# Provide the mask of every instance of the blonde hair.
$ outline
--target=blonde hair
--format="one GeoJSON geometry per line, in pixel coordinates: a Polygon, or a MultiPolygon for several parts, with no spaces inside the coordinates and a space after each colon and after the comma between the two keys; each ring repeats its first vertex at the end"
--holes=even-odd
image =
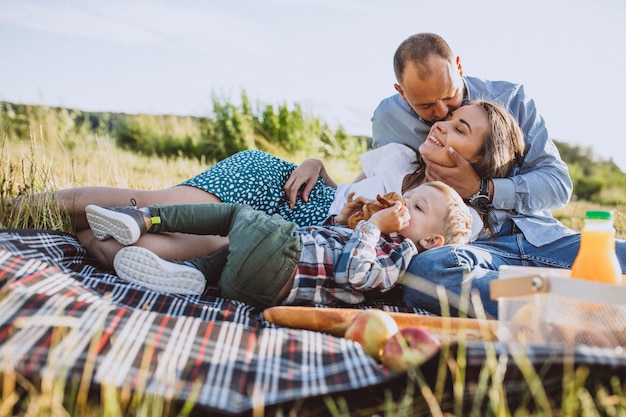
{"type": "Polygon", "coordinates": [[[445,228],[443,234],[444,240],[444,244],[463,244],[468,242],[471,233],[472,219],[469,209],[460,196],[452,187],[440,181],[429,181],[421,185],[432,187],[442,192],[447,199],[447,207],[448,211],[447,215],[444,219],[445,228]]]}

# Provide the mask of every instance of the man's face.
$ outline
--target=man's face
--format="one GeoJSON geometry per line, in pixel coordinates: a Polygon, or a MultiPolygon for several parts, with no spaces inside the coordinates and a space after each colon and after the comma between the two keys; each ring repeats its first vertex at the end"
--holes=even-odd
{"type": "Polygon", "coordinates": [[[450,112],[462,105],[464,92],[464,86],[461,76],[461,69],[460,62],[457,57],[457,66],[437,56],[431,56],[426,64],[431,70],[432,74],[422,80],[418,75],[417,64],[411,63],[405,68],[402,83],[394,85],[396,89],[415,112],[426,122],[433,122],[445,119],[450,112]]]}

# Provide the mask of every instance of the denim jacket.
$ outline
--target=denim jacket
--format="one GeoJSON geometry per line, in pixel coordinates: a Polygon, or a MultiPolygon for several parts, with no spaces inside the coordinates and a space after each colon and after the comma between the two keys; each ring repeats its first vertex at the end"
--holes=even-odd
{"type": "MultiPolygon", "coordinates": [[[[543,117],[538,113],[533,99],[525,95],[523,85],[502,81],[490,81],[472,77],[463,77],[469,101],[484,99],[499,103],[509,110],[519,123],[525,137],[525,150],[522,162],[517,165],[509,177],[493,179],[494,192],[490,215],[496,235],[504,225],[511,219],[531,244],[541,246],[575,232],[563,225],[554,218],[550,211],[564,207],[569,201],[572,191],[572,183],[567,166],[562,160],[555,144],[549,136],[543,117]]],[[[400,142],[417,149],[429,134],[430,126],[420,120],[408,104],[400,95],[396,94],[383,100],[376,109],[372,118],[373,146],[378,147],[390,142],[400,142]]]]}

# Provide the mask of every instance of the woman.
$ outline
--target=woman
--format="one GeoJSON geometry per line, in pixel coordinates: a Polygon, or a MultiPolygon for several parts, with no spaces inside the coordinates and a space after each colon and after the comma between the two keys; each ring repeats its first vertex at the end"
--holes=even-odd
{"type": "MultiPolygon", "coordinates": [[[[245,151],[229,157],[195,177],[175,187],[156,191],[123,189],[104,187],[85,187],[56,191],[61,206],[74,215],[78,239],[102,264],[110,267],[115,254],[122,246],[113,240],[97,241],[89,230],[79,230],[87,227],[84,211],[85,206],[89,204],[113,206],[127,204],[131,200],[138,206],[215,202],[244,203],[270,214],[278,213],[286,219],[301,225],[319,224],[330,214],[335,214],[344,205],[349,192],[354,191],[359,195],[370,199],[390,191],[402,192],[418,185],[423,181],[427,167],[413,150],[400,144],[391,144],[364,154],[361,160],[363,171],[353,183],[337,186],[325,169],[321,161],[314,159],[305,161],[306,168],[317,170],[319,174],[310,194],[302,199],[295,199],[293,191],[311,185],[302,183],[292,174],[297,166],[259,151],[245,151]]],[[[472,164],[478,175],[488,178],[506,177],[523,151],[523,137],[514,119],[500,106],[487,101],[476,101],[455,110],[448,119],[434,123],[427,141],[419,147],[420,154],[430,161],[447,166],[455,166],[448,153],[451,147],[472,164]]],[[[169,259],[186,259],[210,253],[227,244],[225,238],[174,234],[144,235],[137,244],[169,259]]]]}

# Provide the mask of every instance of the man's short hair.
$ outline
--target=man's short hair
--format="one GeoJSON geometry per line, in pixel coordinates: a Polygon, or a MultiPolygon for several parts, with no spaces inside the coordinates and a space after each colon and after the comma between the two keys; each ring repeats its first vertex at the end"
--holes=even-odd
{"type": "Polygon", "coordinates": [[[432,75],[430,69],[426,64],[428,58],[434,54],[450,62],[454,62],[454,54],[445,40],[438,35],[431,33],[418,33],[404,40],[397,49],[394,55],[394,70],[397,81],[401,82],[407,64],[412,63],[418,64],[418,75],[421,79],[425,79],[432,75]]]}

